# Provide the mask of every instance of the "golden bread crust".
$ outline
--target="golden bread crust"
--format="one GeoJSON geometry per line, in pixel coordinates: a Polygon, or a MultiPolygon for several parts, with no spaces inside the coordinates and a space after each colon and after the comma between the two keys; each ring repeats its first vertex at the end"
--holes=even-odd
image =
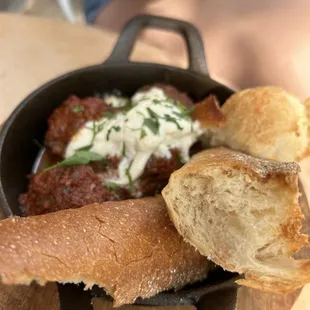
{"type": "Polygon", "coordinates": [[[296,163],[283,163],[255,158],[251,156],[225,148],[214,148],[202,152],[194,156],[190,162],[171,175],[168,185],[164,189],[162,193],[167,205],[169,216],[180,234],[203,254],[226,270],[245,274],[245,279],[238,280],[237,283],[275,293],[285,293],[293,291],[306,283],[310,282],[310,260],[293,260],[292,255],[302,248],[309,245],[308,236],[300,233],[301,223],[303,217],[298,201],[298,173],[300,169],[296,163]],[[220,191],[220,187],[225,187],[225,191],[220,191]]]}
{"type": "Polygon", "coordinates": [[[226,119],[225,127],[215,132],[210,143],[214,146],[225,145],[257,157],[276,160],[284,162],[300,160],[308,154],[309,146],[309,117],[307,117],[306,108],[297,97],[278,87],[267,86],[248,89],[238,92],[233,95],[226,101],[221,110],[226,119]]]}
{"type": "Polygon", "coordinates": [[[192,119],[194,120],[198,120],[203,128],[209,129],[214,127],[218,128],[222,127],[225,123],[225,117],[220,108],[220,106],[216,96],[212,95],[210,95],[207,97],[202,101],[194,105],[194,110],[191,115],[192,119]]]}
{"type": "Polygon", "coordinates": [[[25,218],[13,217],[0,222],[0,278],[4,284],[28,284],[34,280],[42,284],[48,281],[71,282],[83,282],[90,287],[94,284],[104,287],[109,294],[113,297],[117,306],[133,302],[139,296],[146,298],[154,295],[160,291],[175,288],[180,288],[186,284],[203,279],[207,275],[209,263],[206,258],[202,256],[179,235],[170,221],[162,197],[158,196],[154,198],[147,198],[91,205],[72,210],[66,210],[39,216],[25,218]]]}

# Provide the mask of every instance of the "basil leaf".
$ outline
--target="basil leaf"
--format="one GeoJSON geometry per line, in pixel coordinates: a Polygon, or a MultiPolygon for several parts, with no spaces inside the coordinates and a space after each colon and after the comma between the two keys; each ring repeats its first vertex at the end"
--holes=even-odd
{"type": "Polygon", "coordinates": [[[84,111],[84,107],[82,106],[75,106],[73,107],[72,108],[72,112],[77,113],[84,111]]]}
{"type": "Polygon", "coordinates": [[[56,164],[45,169],[45,171],[50,170],[57,167],[78,165],[87,164],[92,161],[99,161],[104,159],[104,157],[96,153],[85,150],[80,150],[75,153],[75,154],[68,158],[67,158],[61,162],[59,162],[56,164]]]}
{"type": "Polygon", "coordinates": [[[87,145],[83,147],[77,149],[77,151],[89,151],[93,146],[93,144],[89,144],[91,145],[87,145]]]}
{"type": "Polygon", "coordinates": [[[148,127],[153,134],[157,135],[159,132],[159,123],[157,119],[155,120],[151,118],[145,118],[143,124],[148,127]]]}
{"type": "Polygon", "coordinates": [[[116,130],[114,131],[119,132],[121,130],[120,126],[112,126],[108,131],[106,136],[106,140],[109,140],[110,136],[110,135],[112,132],[112,130],[116,130]]]}

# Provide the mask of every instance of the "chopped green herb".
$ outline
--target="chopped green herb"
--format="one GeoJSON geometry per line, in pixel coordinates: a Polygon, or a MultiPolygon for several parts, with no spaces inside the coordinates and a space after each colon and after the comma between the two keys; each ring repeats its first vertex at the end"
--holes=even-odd
{"type": "Polygon", "coordinates": [[[115,199],[120,200],[120,196],[118,194],[114,193],[114,195],[115,199]]]}
{"type": "Polygon", "coordinates": [[[94,122],[93,121],[93,126],[92,128],[86,127],[88,129],[92,131],[93,133],[91,143],[83,147],[77,149],[77,151],[89,151],[93,146],[94,141],[96,136],[103,128],[105,124],[105,122],[100,123],[99,125],[94,122]]]}
{"type": "Polygon", "coordinates": [[[150,116],[150,117],[155,119],[160,118],[158,114],[154,112],[151,108],[147,107],[147,110],[150,116]]]}
{"type": "Polygon", "coordinates": [[[190,118],[192,113],[194,109],[194,107],[192,107],[188,109],[187,110],[184,106],[185,110],[181,110],[180,112],[173,111],[172,113],[177,116],[181,118],[185,118],[188,119],[190,118]]]}
{"type": "Polygon", "coordinates": [[[104,126],[106,122],[102,122],[104,123],[99,123],[101,124],[97,125],[96,134],[97,134],[101,131],[102,131],[104,126]]]}
{"type": "Polygon", "coordinates": [[[129,187],[130,191],[132,194],[135,193],[135,190],[131,174],[130,173],[130,169],[133,162],[133,160],[132,160],[129,165],[129,166],[125,171],[125,173],[128,178],[129,183],[129,187]]]}
{"type": "Polygon", "coordinates": [[[182,128],[178,122],[177,122],[176,118],[169,116],[171,115],[165,114],[165,120],[169,122],[175,123],[177,127],[179,130],[183,130],[183,126],[182,128]]]}
{"type": "Polygon", "coordinates": [[[155,119],[155,120],[151,118],[145,118],[143,124],[148,127],[153,134],[157,135],[159,132],[159,124],[158,119],[155,119]]]}
{"type": "Polygon", "coordinates": [[[141,131],[140,139],[142,139],[147,135],[146,131],[142,128],[141,131]]]}
{"type": "Polygon", "coordinates": [[[116,191],[118,188],[119,187],[118,184],[115,183],[110,181],[105,181],[104,184],[105,187],[113,191],[116,191]]]}
{"type": "Polygon", "coordinates": [[[108,111],[104,111],[103,113],[102,111],[102,116],[108,119],[115,119],[117,115],[118,114],[108,111]]]}
{"type": "Polygon", "coordinates": [[[109,142],[110,135],[112,132],[113,129],[114,131],[119,132],[121,130],[120,126],[112,126],[108,131],[106,136],[106,140],[108,140],[109,142]]]}
{"type": "Polygon", "coordinates": [[[178,101],[177,100],[176,104],[178,108],[180,111],[180,113],[174,111],[173,113],[179,116],[179,117],[186,118],[190,118],[190,116],[194,109],[194,106],[189,108],[187,108],[182,104],[178,101]]]}
{"type": "Polygon", "coordinates": [[[84,111],[84,107],[82,106],[75,106],[73,107],[72,108],[72,112],[77,113],[84,111]]]}
{"type": "Polygon", "coordinates": [[[124,108],[125,112],[127,112],[132,109],[133,105],[131,101],[129,99],[124,108]]]}
{"type": "Polygon", "coordinates": [[[88,151],[92,148],[96,137],[99,132],[102,131],[103,128],[106,122],[105,121],[99,124],[95,124],[97,123],[93,122],[93,128],[85,127],[88,129],[92,131],[93,133],[92,139],[91,140],[89,144],[78,149],[78,151],[88,151]]]}
{"type": "Polygon", "coordinates": [[[153,99],[153,103],[155,104],[159,104],[163,101],[157,99],[153,99]]]}
{"type": "Polygon", "coordinates": [[[33,143],[39,148],[44,148],[44,147],[37,139],[33,139],[33,143]]]}
{"type": "Polygon", "coordinates": [[[92,161],[99,161],[104,159],[104,157],[96,153],[84,150],[79,150],[81,151],[78,151],[73,155],[71,157],[67,158],[61,162],[59,162],[56,164],[45,169],[45,171],[58,167],[63,166],[67,166],[78,165],[87,164],[91,162],[92,161]]]}
{"type": "Polygon", "coordinates": [[[126,156],[126,145],[124,141],[123,143],[122,152],[122,156],[126,156]]]}

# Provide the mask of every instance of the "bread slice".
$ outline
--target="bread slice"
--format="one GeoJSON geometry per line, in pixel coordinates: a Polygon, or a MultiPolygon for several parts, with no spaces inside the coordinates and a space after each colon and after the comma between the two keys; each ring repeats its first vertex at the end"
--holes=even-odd
{"type": "Polygon", "coordinates": [[[299,161],[303,158],[309,155],[309,131],[310,119],[307,113],[307,106],[304,104],[295,96],[278,87],[267,86],[248,89],[238,92],[230,97],[224,104],[221,111],[226,120],[224,126],[216,128],[211,132],[207,131],[206,135],[211,137],[211,146],[228,146],[232,148],[249,154],[261,158],[276,160],[283,162],[290,161],[299,161]]]}
{"type": "Polygon", "coordinates": [[[123,304],[133,303],[137,297],[147,298],[161,291],[171,289],[178,289],[187,284],[204,279],[207,275],[210,262],[191,246],[178,234],[168,216],[164,200],[160,196],[153,198],[147,198],[91,205],[76,209],[60,211],[44,215],[24,218],[14,217],[0,221],[0,278],[4,284],[28,284],[35,280],[42,285],[48,281],[69,282],[77,283],[84,282],[88,288],[96,284],[104,288],[114,299],[114,305],[119,306],[123,304]]]}
{"type": "Polygon", "coordinates": [[[300,234],[302,214],[298,202],[298,178],[299,166],[294,163],[282,163],[259,159],[225,148],[217,148],[204,151],[194,156],[192,160],[182,168],[171,175],[169,183],[164,189],[162,193],[167,205],[170,217],[178,231],[190,244],[194,246],[204,255],[217,264],[227,270],[244,274],[246,278],[236,281],[240,284],[270,292],[281,293],[287,293],[294,290],[310,281],[310,260],[293,260],[292,255],[304,246],[309,246],[307,235],[300,234]]]}

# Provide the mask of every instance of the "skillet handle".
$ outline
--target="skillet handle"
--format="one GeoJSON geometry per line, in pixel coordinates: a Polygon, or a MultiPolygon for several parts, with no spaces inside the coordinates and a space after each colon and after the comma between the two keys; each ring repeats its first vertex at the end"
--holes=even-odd
{"type": "Polygon", "coordinates": [[[208,70],[206,62],[202,37],[196,27],[191,24],[184,21],[164,17],[148,15],[138,15],[132,19],[125,25],[111,54],[104,64],[115,63],[120,63],[129,62],[129,58],[138,34],[143,28],[157,28],[175,32],[181,35],[185,40],[188,52],[189,70],[199,74],[208,75],[208,70]]]}

